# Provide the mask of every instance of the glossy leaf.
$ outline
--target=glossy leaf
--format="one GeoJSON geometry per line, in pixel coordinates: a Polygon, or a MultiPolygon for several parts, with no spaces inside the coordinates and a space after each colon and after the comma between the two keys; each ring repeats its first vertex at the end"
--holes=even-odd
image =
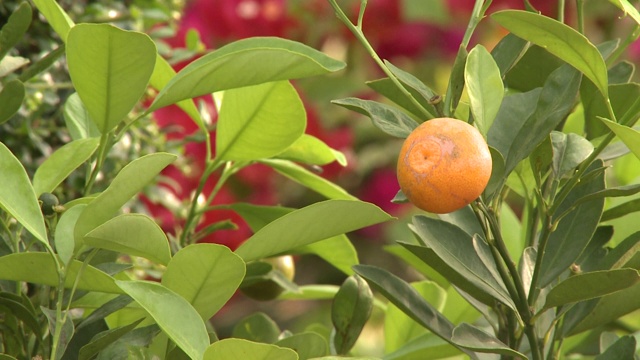
{"type": "Polygon", "coordinates": [[[437,95],[434,91],[417,78],[416,76],[397,67],[385,59],[385,63],[389,69],[405,87],[413,90],[411,93],[416,100],[422,105],[424,111],[420,111],[419,119],[427,120],[435,117],[436,111],[435,107],[430,103],[437,95]],[[425,111],[429,116],[425,118],[425,111]],[[415,97],[416,93],[419,97],[415,97]]]}
{"type": "Polygon", "coordinates": [[[135,256],[140,256],[163,265],[167,265],[171,258],[171,254],[168,240],[165,234],[152,218],[142,214],[123,214],[112,219],[100,225],[85,235],[84,239],[84,243],[89,246],[104,249],[135,256]]]}
{"type": "Polygon", "coordinates": [[[97,149],[99,144],[99,139],[95,138],[90,138],[73,141],[61,147],[54,152],[39,166],[34,175],[33,182],[34,191],[39,195],[45,192],[53,192],[58,185],[63,181],[78,167],[87,161],[97,149]]]}
{"type": "Polygon", "coordinates": [[[321,357],[329,354],[328,346],[326,341],[320,334],[313,332],[303,332],[282,339],[276,342],[274,345],[295,350],[299,360],[306,360],[321,357]]]}
{"type": "Polygon", "coordinates": [[[618,124],[606,119],[600,118],[608,128],[616,134],[622,141],[634,154],[640,160],[640,132],[626,126],[618,124]]]}
{"type": "Polygon", "coordinates": [[[494,353],[526,359],[526,356],[510,348],[505,344],[494,336],[476,327],[469,324],[463,323],[456,327],[453,331],[452,341],[461,346],[474,351],[486,353],[494,353]]]}
{"type": "Polygon", "coordinates": [[[0,91],[0,103],[4,105],[0,109],[0,124],[1,124],[9,120],[13,115],[17,113],[20,108],[25,97],[25,88],[23,84],[20,80],[14,79],[5,83],[0,91]]]}
{"type": "Polygon", "coordinates": [[[516,63],[522,54],[526,47],[527,41],[524,40],[510,33],[509,33],[498,42],[491,52],[495,62],[499,69],[501,76],[504,76],[516,63]]]}
{"type": "Polygon", "coordinates": [[[280,153],[293,144],[304,132],[306,125],[306,116],[303,104],[293,86],[287,81],[269,83],[229,90],[225,91],[224,96],[217,123],[216,142],[216,158],[220,160],[248,161],[271,157],[280,153]]]}
{"type": "MultiPolygon", "coordinates": [[[[421,335],[426,334],[427,330],[404,313],[397,307],[393,304],[389,304],[386,310],[384,319],[385,353],[390,353],[401,349],[405,344],[421,335]]],[[[426,301],[439,311],[442,311],[447,300],[447,292],[434,282],[426,280],[410,284],[426,301]]]]}
{"type": "Polygon", "coordinates": [[[28,2],[21,2],[10,14],[10,15],[0,30],[0,59],[1,61],[11,49],[22,40],[25,33],[28,29],[30,24],[31,24],[32,14],[31,8],[28,2]]]}
{"type": "Polygon", "coordinates": [[[69,31],[74,25],[73,21],[69,17],[55,0],[33,0],[40,13],[45,17],[51,26],[64,42],[66,42],[69,31]]]}
{"type": "Polygon", "coordinates": [[[56,226],[54,240],[56,252],[65,265],[69,263],[69,262],[80,249],[80,243],[75,241],[74,231],[77,221],[86,205],[82,204],[68,209],[61,215],[56,226]]]}
{"type": "MultiPolygon", "coordinates": [[[[604,199],[600,198],[586,202],[561,219],[554,232],[550,235],[542,260],[541,267],[537,269],[540,273],[540,281],[537,287],[543,288],[568,269],[573,262],[577,259],[592,237],[598,224],[604,205],[604,199]]],[[[574,188],[558,208],[556,216],[563,213],[571,207],[576,201],[582,197],[601,190],[605,188],[604,175],[600,174],[590,181],[583,181],[574,188]]],[[[596,161],[589,169],[601,167],[602,162],[596,161]]]]}
{"type": "MultiPolygon", "coordinates": [[[[160,54],[157,54],[154,69],[149,81],[150,85],[159,91],[163,89],[171,80],[176,74],[175,70],[172,67],[160,54]]],[[[186,99],[175,104],[182,109],[199,127],[201,130],[206,131],[206,127],[202,118],[195,104],[193,99],[186,99]]]]}
{"type": "Polygon", "coordinates": [[[162,284],[180,295],[191,303],[203,320],[207,320],[220,310],[225,303],[229,300],[239,286],[245,275],[245,263],[225,246],[214,244],[195,244],[183,248],[174,255],[165,272],[162,279],[162,284]],[[188,283],[183,279],[189,279],[188,283]]]}
{"type": "Polygon", "coordinates": [[[567,304],[591,299],[599,297],[625,289],[640,282],[640,275],[637,270],[625,268],[613,270],[588,272],[572,276],[561,282],[553,288],[547,295],[543,311],[547,309],[567,304]]]}
{"type": "Polygon", "coordinates": [[[81,215],[74,231],[74,235],[77,239],[81,239],[89,232],[113,217],[120,208],[160,173],[160,171],[176,159],[176,156],[168,153],[156,153],[143,156],[134,160],[125,166],[116,176],[111,183],[108,188],[89,203],[81,215]]]}
{"type": "Polygon", "coordinates": [[[537,102],[535,111],[527,119],[512,138],[512,143],[506,156],[506,172],[510,173],[520,161],[529,156],[542,141],[544,141],[573,108],[579,88],[581,77],[579,73],[565,64],[553,72],[545,82],[537,102]]]}
{"type": "Polygon", "coordinates": [[[409,92],[415,100],[416,99],[419,105],[414,104],[397,86],[390,78],[377,79],[379,80],[367,81],[366,85],[379,94],[385,97],[409,112],[412,117],[416,119],[424,119],[424,109],[428,109],[432,107],[428,100],[423,98],[417,91],[407,85],[403,85],[403,88],[409,92]]]}
{"type": "Polygon", "coordinates": [[[209,344],[209,337],[203,321],[193,307],[184,298],[159,283],[143,281],[126,281],[116,280],[116,284],[146,310],[161,328],[177,346],[181,348],[191,359],[202,359],[206,348],[209,344]]]}
{"type": "MultiPolygon", "coordinates": [[[[440,259],[473,284],[509,307],[516,308],[509,296],[501,279],[494,276],[497,270],[488,268],[487,263],[482,261],[473,245],[472,237],[457,226],[443,221],[429,218],[425,216],[415,216],[411,228],[425,246],[432,250],[440,259]]],[[[482,241],[476,244],[484,249],[484,253],[489,252],[488,245],[482,241]]],[[[449,274],[443,274],[446,278],[449,274]]]]}
{"type": "Polygon", "coordinates": [[[461,350],[473,359],[478,359],[474,353],[460,347],[452,342],[451,338],[453,334],[454,325],[434,308],[424,300],[416,290],[403,280],[383,269],[367,265],[358,265],[354,267],[355,272],[366,279],[369,284],[383,295],[396,306],[414,320],[432,332],[461,350]]]}
{"type": "Polygon", "coordinates": [[[303,167],[287,160],[271,159],[266,160],[261,160],[261,162],[271,167],[280,174],[320,194],[329,199],[342,200],[356,200],[357,198],[350,194],[344,189],[338,185],[316,174],[311,172],[303,167]]]}
{"type": "MultiPolygon", "coordinates": [[[[0,279],[30,282],[53,286],[58,286],[58,271],[54,262],[50,254],[42,252],[32,252],[28,253],[20,253],[12,254],[0,257],[0,279]]],[[[103,272],[89,265],[83,265],[82,262],[73,260],[67,272],[67,276],[65,284],[65,288],[72,288],[80,270],[82,272],[77,285],[77,289],[110,293],[123,293],[114,283],[114,279],[103,272]]]]}
{"type": "Polygon", "coordinates": [[[181,70],[160,92],[149,109],[151,111],[177,102],[182,100],[220,91],[282,80],[294,79],[325,74],[343,69],[345,63],[332,59],[320,52],[300,43],[275,37],[255,37],[237,41],[220,48],[194,61],[181,70]],[[247,69],[260,69],[248,73],[247,69]]]}
{"type": "Polygon", "coordinates": [[[608,93],[607,67],[597,48],[583,35],[572,28],[560,22],[536,13],[514,10],[507,10],[497,12],[491,15],[492,19],[517,36],[544,48],[551,53],[577,69],[593,82],[601,93],[606,97],[608,93]]]}
{"type": "Polygon", "coordinates": [[[69,32],[67,43],[67,59],[70,76],[75,88],[87,109],[92,119],[103,134],[113,130],[127,115],[144,94],[156,60],[156,48],[152,40],[146,34],[122,30],[114,26],[106,24],[81,24],[73,27],[69,32]]]}
{"type": "Polygon", "coordinates": [[[369,117],[377,128],[389,135],[400,138],[406,138],[418,125],[418,123],[402,111],[394,107],[384,104],[369,100],[363,100],[355,98],[344,98],[346,99],[334,100],[332,103],[343,107],[369,117]]]}
{"type": "Polygon", "coordinates": [[[365,202],[348,200],[329,200],[316,203],[283,216],[265,226],[241,245],[236,251],[246,262],[267,257],[335,236],[392,219],[393,218],[376,206],[365,202]]]}
{"type": "Polygon", "coordinates": [[[249,315],[237,322],[234,327],[232,333],[232,337],[252,341],[271,344],[277,341],[281,331],[276,322],[267,315],[261,312],[256,312],[249,315]]]}
{"type": "Polygon", "coordinates": [[[489,52],[481,45],[476,45],[469,53],[466,62],[464,76],[471,109],[475,123],[482,134],[486,135],[498,112],[504,95],[504,86],[500,74],[500,70],[489,52]]]}
{"type": "Polygon", "coordinates": [[[551,134],[551,140],[553,148],[553,159],[552,168],[557,178],[560,178],[573,170],[580,164],[593,152],[594,148],[591,142],[576,134],[571,133],[569,134],[553,131],[551,134]]]}
{"type": "Polygon", "coordinates": [[[48,246],[47,233],[37,197],[25,169],[20,162],[4,144],[0,142],[0,169],[2,169],[2,176],[4,185],[0,187],[0,207],[13,217],[27,230],[37,239],[48,246]]]}
{"type": "Polygon", "coordinates": [[[332,338],[332,348],[336,349],[337,354],[344,355],[348,353],[355,344],[371,314],[373,307],[373,294],[366,281],[357,275],[347,277],[343,283],[335,296],[332,304],[331,313],[332,322],[334,326],[335,332],[332,338]]]}
{"type": "Polygon", "coordinates": [[[276,158],[300,162],[312,165],[326,165],[336,160],[342,166],[347,166],[347,160],[343,153],[340,152],[331,148],[321,140],[311,135],[304,134],[294,142],[294,143],[281,153],[277,154],[276,158]]]}
{"type": "Polygon", "coordinates": [[[72,93],[67,99],[64,106],[63,113],[66,126],[73,140],[77,140],[96,137],[100,137],[100,132],[94,122],[92,121],[88,112],[77,93],[72,93]]]}
{"type": "Polygon", "coordinates": [[[207,349],[204,355],[204,360],[233,359],[268,360],[299,360],[296,352],[291,349],[270,344],[257,343],[246,340],[229,338],[218,341],[210,345],[207,349]]]}

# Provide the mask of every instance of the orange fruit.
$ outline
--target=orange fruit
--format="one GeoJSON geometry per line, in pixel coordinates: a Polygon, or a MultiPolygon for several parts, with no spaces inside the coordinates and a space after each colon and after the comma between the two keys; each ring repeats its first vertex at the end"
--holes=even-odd
{"type": "Polygon", "coordinates": [[[422,123],[406,138],[400,151],[397,166],[397,175],[400,188],[411,203],[423,210],[433,213],[449,213],[461,208],[478,198],[487,185],[491,175],[492,161],[489,149],[481,133],[473,126],[463,121],[451,118],[437,118],[422,123]]]}

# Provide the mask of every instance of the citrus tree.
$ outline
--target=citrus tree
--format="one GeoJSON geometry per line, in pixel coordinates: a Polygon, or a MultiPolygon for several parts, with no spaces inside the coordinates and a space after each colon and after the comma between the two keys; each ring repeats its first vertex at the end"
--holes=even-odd
{"type": "Polygon", "coordinates": [[[336,104],[370,117],[374,125],[392,137],[406,138],[398,156],[398,180],[402,189],[393,201],[408,201],[431,214],[417,214],[409,225],[414,237],[403,239],[388,249],[416,267],[428,280],[410,284],[381,267],[357,265],[354,270],[390,301],[385,328],[387,359],[440,358],[461,352],[470,358],[482,358],[486,352],[505,358],[553,359],[583,352],[604,359],[632,359],[636,355],[638,326],[624,327],[621,316],[639,310],[638,232],[612,242],[615,227],[608,222],[639,210],[637,200],[619,201],[617,206],[607,206],[607,199],[630,197],[640,191],[640,183],[618,186],[606,183],[609,167],[624,166],[615,160],[630,152],[639,157],[640,134],[633,128],[640,116],[639,85],[632,81],[634,65],[618,58],[640,35],[640,13],[627,1],[610,1],[636,22],[625,39],[593,44],[584,34],[584,2],[577,1],[577,29],[564,23],[565,1],[559,1],[558,20],[542,15],[526,0],[526,10],[503,10],[484,17],[492,2],[476,0],[469,23],[451,70],[447,88],[440,92],[377,55],[366,36],[366,1],[361,1],[357,18],[351,20],[336,1],[329,0],[340,20],[353,32],[387,77],[369,82],[369,86],[394,104],[351,98],[335,100],[336,104]],[[481,21],[493,21],[508,31],[491,51],[481,44],[469,46],[475,29],[481,21]],[[507,216],[514,207],[522,213],[519,218],[507,216]],[[595,339],[597,346],[588,346],[595,339]]]}

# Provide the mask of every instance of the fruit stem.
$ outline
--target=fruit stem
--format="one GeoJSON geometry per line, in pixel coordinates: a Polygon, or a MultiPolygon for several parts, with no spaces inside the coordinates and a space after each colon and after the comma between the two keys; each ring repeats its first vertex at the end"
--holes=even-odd
{"type": "Polygon", "coordinates": [[[378,55],[369,42],[361,29],[362,25],[362,17],[364,13],[364,7],[366,7],[366,1],[362,1],[359,16],[358,25],[354,25],[336,2],[336,0],[328,0],[329,3],[333,8],[337,17],[341,20],[354,35],[364,47],[369,54],[381,69],[389,78],[404,96],[421,111],[425,119],[431,119],[435,117],[417,101],[386,65],[382,59],[378,55]]]}

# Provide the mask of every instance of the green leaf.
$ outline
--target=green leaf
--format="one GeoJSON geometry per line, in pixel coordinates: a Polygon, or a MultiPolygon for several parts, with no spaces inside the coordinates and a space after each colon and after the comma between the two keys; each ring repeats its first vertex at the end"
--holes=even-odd
{"type": "Polygon", "coordinates": [[[220,91],[282,80],[295,79],[325,74],[340,70],[346,65],[342,62],[332,59],[318,51],[300,43],[275,37],[254,37],[237,41],[220,48],[194,61],[180,71],[160,92],[151,106],[149,112],[182,100],[220,91]],[[246,71],[252,68],[256,71],[246,71]]]}
{"type": "Polygon", "coordinates": [[[75,88],[87,109],[92,119],[103,134],[110,132],[123,120],[144,94],[156,60],[156,48],[152,40],[146,34],[122,30],[114,26],[106,24],[80,24],[75,26],[69,31],[67,47],[67,59],[70,76],[75,88]]]}
{"type": "Polygon", "coordinates": [[[329,263],[339,270],[348,275],[352,275],[353,273],[352,266],[359,264],[358,254],[354,246],[346,235],[342,234],[327,239],[304,246],[293,251],[294,253],[311,254],[315,254],[329,263]]]}
{"type": "Polygon", "coordinates": [[[239,286],[245,275],[245,263],[225,246],[214,244],[195,244],[186,247],[177,252],[170,261],[162,278],[162,284],[180,295],[191,303],[203,320],[207,320],[220,310],[225,303],[229,300],[239,286]]]}
{"type": "Polygon", "coordinates": [[[494,336],[476,327],[466,323],[462,323],[453,330],[452,341],[465,348],[479,352],[486,353],[493,353],[526,359],[528,358],[521,353],[510,348],[505,344],[494,336]]]}
{"type": "Polygon", "coordinates": [[[56,330],[57,327],[62,327],[59,333],[58,345],[54,354],[55,358],[62,358],[63,354],[65,353],[66,349],[74,334],[74,328],[72,320],[68,313],[63,313],[63,322],[61,323],[57,322],[56,310],[49,309],[43,306],[40,307],[47,320],[49,324],[49,330],[50,334],[58,333],[56,330]]]}
{"type": "Polygon", "coordinates": [[[635,199],[610,208],[608,209],[602,214],[601,221],[604,222],[616,219],[635,212],[640,211],[640,199],[635,199]]]}
{"type": "MultiPolygon", "coordinates": [[[[384,319],[385,353],[390,353],[401,349],[410,341],[417,338],[422,335],[427,333],[426,329],[412,319],[393,304],[389,304],[386,310],[384,319]]],[[[447,300],[447,292],[436,283],[431,281],[423,281],[411,283],[411,285],[426,301],[439,311],[442,311],[447,300]]]]}
{"type": "Polygon", "coordinates": [[[268,360],[299,360],[296,352],[289,348],[285,348],[270,344],[265,344],[253,342],[247,340],[230,338],[218,341],[210,345],[207,349],[204,355],[204,360],[233,359],[268,360]]]}
{"type": "MultiPolygon", "coordinates": [[[[537,269],[540,273],[540,282],[536,287],[543,288],[568,269],[573,262],[577,259],[592,237],[597,227],[604,205],[604,198],[599,198],[584,203],[582,206],[578,207],[562,218],[558,224],[555,231],[551,233],[542,260],[541,267],[537,269]]],[[[571,208],[578,199],[601,190],[605,188],[604,175],[602,173],[590,181],[581,181],[569,194],[556,211],[553,221],[557,220],[556,217],[571,208]]],[[[602,161],[595,161],[589,169],[593,170],[602,166],[602,161]]]]}
{"type": "Polygon", "coordinates": [[[546,297],[545,305],[541,311],[551,308],[567,304],[596,298],[628,288],[640,282],[640,275],[637,270],[625,268],[612,270],[597,271],[575,275],[568,278],[552,288],[546,297]]]}
{"type": "Polygon", "coordinates": [[[116,280],[116,284],[146,310],[161,328],[169,337],[179,347],[192,359],[202,359],[209,342],[209,337],[204,322],[189,302],[179,295],[158,283],[143,281],[126,281],[116,280]]]}
{"type": "MultiPolygon", "coordinates": [[[[156,54],[156,60],[153,72],[149,81],[150,85],[159,91],[167,85],[176,74],[175,70],[171,66],[160,54],[156,54]]],[[[177,102],[177,106],[181,108],[198,126],[202,131],[208,131],[201,116],[195,104],[193,99],[185,99],[185,100],[177,102]]]]}
{"type": "Polygon", "coordinates": [[[225,91],[223,100],[217,124],[216,141],[216,159],[220,160],[247,161],[271,157],[280,153],[293,144],[304,132],[306,125],[306,116],[304,107],[296,91],[288,81],[281,81],[234,89],[225,91]]]}
{"type": "MultiPolygon", "coordinates": [[[[7,255],[0,257],[0,279],[9,280],[30,282],[53,286],[58,286],[58,270],[54,261],[50,254],[42,252],[31,252],[29,253],[19,253],[7,255]]],[[[78,290],[96,291],[110,293],[123,293],[115,284],[113,278],[92,266],[84,264],[82,262],[74,260],[68,267],[65,288],[72,288],[79,273],[81,274],[77,285],[78,290]]]]}
{"type": "MultiPolygon", "coordinates": [[[[115,312],[124,308],[132,302],[134,301],[130,296],[123,294],[112,298],[106,302],[102,303],[103,302],[102,298],[100,302],[102,304],[98,307],[82,320],[76,327],[77,330],[81,329],[87,326],[100,320],[104,320],[107,316],[115,312]]],[[[72,306],[83,307],[87,308],[88,306],[84,306],[75,302],[72,306]]],[[[89,297],[88,296],[82,297],[84,298],[89,297]]]]}
{"type": "MultiPolygon", "coordinates": [[[[415,216],[411,228],[425,246],[430,249],[445,263],[460,275],[485,292],[514,310],[515,305],[509,296],[501,278],[494,275],[497,271],[494,264],[489,264],[481,259],[470,235],[458,227],[445,221],[429,218],[425,216],[415,216]]],[[[484,241],[476,242],[484,254],[489,252],[488,246],[484,241]]],[[[450,278],[450,274],[441,274],[454,282],[457,276],[450,278]]]]}
{"type": "Polygon", "coordinates": [[[89,232],[113,217],[119,209],[153,179],[164,168],[176,159],[176,156],[168,153],[156,153],[143,156],[134,160],[125,166],[115,177],[109,187],[89,203],[81,215],[75,228],[74,235],[77,239],[81,239],[89,232]]]}
{"type": "Polygon", "coordinates": [[[306,360],[321,357],[329,354],[328,346],[326,341],[320,334],[313,332],[303,332],[287,337],[276,342],[274,345],[286,348],[289,348],[296,351],[299,360],[306,360]]]}
{"type": "Polygon", "coordinates": [[[414,359],[426,360],[449,359],[457,355],[461,355],[461,351],[438,337],[430,333],[426,333],[407,342],[404,346],[397,350],[390,353],[385,354],[383,358],[385,360],[416,360],[414,359]]]}
{"type": "Polygon", "coordinates": [[[42,213],[34,190],[29,179],[25,169],[20,162],[3,143],[0,143],[0,170],[1,168],[4,186],[0,186],[0,207],[6,211],[12,216],[39,241],[48,246],[47,234],[42,213]]]}
{"type": "Polygon", "coordinates": [[[167,265],[171,258],[168,239],[162,230],[152,218],[142,214],[123,214],[106,222],[87,233],[84,238],[84,242],[86,245],[130,255],[140,256],[163,265],[167,265]]]}
{"type": "Polygon", "coordinates": [[[39,195],[45,192],[53,192],[58,185],[63,181],[78,167],[88,160],[96,150],[99,144],[99,139],[95,138],[87,138],[73,141],[61,147],[54,152],[39,166],[34,175],[33,182],[34,192],[39,195]]]}
{"type": "Polygon", "coordinates": [[[506,174],[510,173],[520,161],[529,156],[539,144],[543,142],[568,114],[573,109],[575,100],[578,93],[581,77],[579,73],[565,64],[553,72],[547,79],[538,99],[535,110],[517,130],[516,135],[512,137],[508,155],[504,154],[506,162],[506,174]]]}
{"type": "Polygon", "coordinates": [[[257,312],[247,316],[236,323],[232,332],[232,337],[263,343],[271,344],[277,341],[281,331],[276,322],[267,315],[261,312],[257,312]]]}
{"type": "Polygon", "coordinates": [[[145,319],[143,318],[125,326],[112,329],[99,333],[92,338],[90,342],[81,348],[78,354],[78,360],[90,360],[102,350],[119,339],[123,336],[131,331],[145,319]]]}
{"type": "Polygon", "coordinates": [[[435,117],[436,111],[435,107],[430,103],[438,95],[430,88],[412,74],[397,67],[385,59],[385,63],[389,69],[405,87],[411,90],[410,92],[415,99],[422,105],[424,111],[420,111],[420,119],[428,120],[435,117]],[[425,112],[429,115],[426,119],[425,117],[425,112]],[[417,98],[416,95],[420,95],[417,98]]]}
{"type": "Polygon", "coordinates": [[[64,106],[63,113],[66,126],[73,140],[77,140],[89,138],[100,137],[100,131],[91,119],[89,114],[78,94],[74,92],[67,99],[64,106]]]}
{"type": "Polygon", "coordinates": [[[5,316],[12,316],[23,322],[24,325],[35,334],[37,338],[41,338],[41,326],[36,315],[33,310],[23,304],[23,298],[15,294],[6,292],[0,292],[0,308],[5,314],[5,316]]]}
{"type": "Polygon", "coordinates": [[[501,39],[491,52],[495,62],[499,69],[501,76],[504,76],[518,61],[527,45],[527,41],[524,40],[510,33],[501,39]]]}
{"type": "Polygon", "coordinates": [[[609,2],[610,2],[619,8],[624,11],[624,16],[629,15],[639,26],[640,24],[640,14],[636,8],[627,0],[609,0],[609,2]]]}
{"type": "Polygon", "coordinates": [[[32,0],[40,12],[47,20],[51,26],[64,42],[66,42],[69,31],[74,25],[73,21],[69,17],[55,0],[32,0]]]}
{"type": "Polygon", "coordinates": [[[418,125],[418,123],[402,111],[394,107],[384,104],[369,100],[363,100],[355,98],[344,98],[346,99],[333,100],[332,103],[343,107],[369,117],[375,126],[385,133],[395,137],[406,138],[418,125]]]}
{"type": "Polygon", "coordinates": [[[348,200],[329,200],[316,203],[283,216],[265,226],[240,246],[236,251],[246,262],[267,257],[335,236],[392,219],[393,218],[376,206],[365,202],[348,200]]]}
{"type": "Polygon", "coordinates": [[[0,124],[1,124],[9,120],[20,108],[25,97],[25,88],[22,82],[16,78],[5,83],[0,92],[0,103],[4,105],[0,109],[0,124]]]}
{"type": "Polygon", "coordinates": [[[313,173],[301,166],[287,160],[271,159],[259,161],[271,167],[280,174],[330,199],[343,200],[357,200],[357,198],[349,194],[345,189],[326,179],[313,173]]]}
{"type": "Polygon", "coordinates": [[[498,112],[504,96],[504,86],[500,74],[500,70],[489,52],[481,45],[476,45],[469,53],[466,62],[464,76],[474,121],[482,134],[486,135],[494,120],[498,112]]]}
{"type": "Polygon", "coordinates": [[[9,51],[24,38],[24,35],[28,29],[30,24],[31,24],[32,14],[31,8],[28,2],[24,1],[21,4],[15,8],[0,30],[0,60],[2,60],[9,51]]]}
{"type": "Polygon", "coordinates": [[[372,81],[367,81],[366,85],[379,94],[385,97],[407,111],[416,119],[423,119],[425,116],[423,109],[429,109],[433,108],[429,101],[419,94],[418,91],[405,84],[403,86],[421,106],[419,106],[413,103],[397,86],[390,78],[384,78],[372,81]]]}
{"type": "MultiPolygon", "coordinates": [[[[552,72],[565,63],[541,47],[532,44],[517,37],[516,38],[524,42],[526,49],[523,54],[519,54],[516,62],[503,77],[505,86],[510,93],[527,92],[539,87],[543,87],[546,80],[552,72]]],[[[516,37],[512,33],[508,35],[516,37]]],[[[595,91],[596,87],[592,85],[595,91]]]]}
{"type": "Polygon", "coordinates": [[[603,96],[608,97],[608,90],[607,67],[597,48],[583,35],[572,28],[560,22],[536,13],[516,10],[506,10],[497,12],[491,15],[492,19],[517,36],[544,48],[551,53],[569,64],[581,72],[594,83],[603,96]]]}
{"type": "Polygon", "coordinates": [[[553,159],[552,168],[556,177],[560,178],[572,171],[588,157],[594,151],[594,146],[586,139],[574,133],[567,134],[555,131],[551,131],[551,141],[553,149],[553,159]]]}
{"type": "Polygon", "coordinates": [[[454,325],[440,313],[428,303],[424,299],[416,290],[403,280],[383,269],[372,266],[364,265],[358,265],[354,267],[356,273],[365,278],[372,287],[377,290],[396,306],[415,321],[446,341],[459,349],[473,359],[477,359],[476,354],[460,347],[452,342],[451,338],[453,334],[454,325]]]}
{"type": "Polygon", "coordinates": [[[54,240],[56,252],[65,265],[69,263],[69,262],[80,249],[80,242],[75,242],[74,231],[77,221],[86,205],[81,204],[66,210],[60,217],[56,226],[54,240]]]}
{"type": "Polygon", "coordinates": [[[66,45],[62,44],[51,51],[44,56],[40,58],[25,69],[21,72],[18,78],[21,82],[26,82],[48,69],[51,66],[61,57],[65,54],[65,46],[66,45]]]}
{"type": "Polygon", "coordinates": [[[373,295],[366,281],[356,275],[348,277],[343,283],[334,298],[332,305],[331,316],[335,331],[334,336],[332,337],[333,347],[339,356],[347,354],[354,345],[363,329],[371,314],[373,307],[373,295]]]}
{"type": "MultiPolygon", "coordinates": [[[[29,59],[23,57],[17,56],[6,56],[0,60],[0,79],[8,75],[13,73],[22,67],[29,63],[29,59]]],[[[18,76],[17,80],[24,82],[18,76]]]]}
{"type": "Polygon", "coordinates": [[[596,356],[594,360],[622,359],[631,359],[635,358],[637,342],[636,338],[632,335],[627,335],[618,339],[614,344],[610,346],[603,352],[600,355],[596,356]]]}
{"type": "Polygon", "coordinates": [[[294,143],[281,153],[277,154],[276,158],[300,162],[311,165],[326,165],[336,160],[342,166],[347,166],[347,160],[343,153],[340,152],[331,148],[321,140],[311,135],[304,134],[294,142],[294,143]]]}
{"type": "Polygon", "coordinates": [[[629,127],[615,123],[609,120],[602,118],[600,118],[601,121],[622,140],[622,141],[634,154],[640,160],[640,132],[637,131],[629,127]]]}
{"type": "Polygon", "coordinates": [[[444,110],[445,116],[451,116],[454,114],[462,96],[465,85],[464,71],[468,53],[464,44],[460,44],[456,57],[454,61],[450,76],[447,90],[445,98],[444,110]]]}

